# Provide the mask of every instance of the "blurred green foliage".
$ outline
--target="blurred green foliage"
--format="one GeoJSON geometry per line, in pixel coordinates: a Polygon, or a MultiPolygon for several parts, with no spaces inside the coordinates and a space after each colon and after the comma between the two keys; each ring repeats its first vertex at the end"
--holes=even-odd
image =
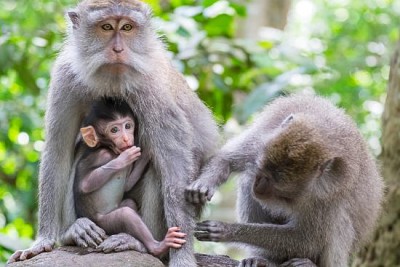
{"type": "MultiPolygon", "coordinates": [[[[187,78],[190,85],[208,105],[221,125],[233,120],[244,123],[274,97],[284,93],[302,90],[313,91],[327,96],[350,113],[356,121],[376,154],[380,152],[380,117],[382,110],[389,70],[388,64],[391,51],[399,36],[400,14],[400,2],[392,0],[370,0],[362,1],[340,0],[294,0],[287,29],[283,32],[266,29],[258,40],[242,40],[236,34],[238,23],[246,17],[245,1],[223,0],[172,0],[168,1],[148,0],[154,9],[156,26],[167,45],[176,66],[187,78]]],[[[0,216],[0,266],[14,249],[26,246],[24,238],[32,239],[37,225],[37,177],[39,160],[44,138],[43,121],[51,65],[61,45],[65,30],[64,11],[75,4],[76,0],[28,0],[24,1],[0,0],[0,216]],[[11,238],[16,241],[8,241],[4,236],[11,238]]]]}

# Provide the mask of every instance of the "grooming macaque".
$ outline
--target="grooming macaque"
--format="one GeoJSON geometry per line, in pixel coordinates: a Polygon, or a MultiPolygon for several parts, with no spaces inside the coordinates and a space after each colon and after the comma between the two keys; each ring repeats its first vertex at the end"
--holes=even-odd
{"type": "Polygon", "coordinates": [[[198,180],[187,188],[186,199],[196,204],[202,204],[211,199],[217,187],[226,180],[231,172],[240,172],[237,206],[240,223],[227,223],[216,221],[207,221],[197,224],[195,236],[201,241],[230,242],[245,243],[250,251],[250,258],[242,260],[241,266],[276,266],[284,262],[283,266],[322,266],[326,267],[347,266],[350,254],[365,240],[373,229],[380,211],[383,192],[383,183],[374,160],[356,126],[344,112],[322,98],[314,96],[296,95],[277,99],[267,107],[248,130],[230,141],[208,162],[198,180]]]}
{"type": "Polygon", "coordinates": [[[95,103],[83,123],[84,127],[80,129],[85,146],[83,154],[77,166],[74,188],[75,209],[78,217],[85,217],[89,218],[109,234],[124,232],[128,233],[140,240],[152,255],[159,256],[168,251],[169,247],[180,248],[185,242],[185,234],[180,232],[178,227],[170,227],[163,241],[159,242],[155,240],[147,227],[136,212],[136,205],[133,200],[129,199],[122,201],[124,193],[132,188],[142,176],[149,159],[142,155],[139,147],[134,146],[134,140],[135,122],[129,106],[124,102],[107,98],[95,103]],[[135,163],[132,169],[132,162],[135,163]]]}
{"type": "Polygon", "coordinates": [[[74,156],[74,146],[80,125],[92,102],[103,97],[111,97],[120,98],[128,103],[140,124],[137,137],[143,151],[149,154],[150,164],[142,179],[134,187],[132,196],[138,206],[139,213],[156,240],[160,240],[164,237],[169,227],[178,226],[183,233],[187,233],[186,242],[180,249],[169,249],[169,266],[196,266],[193,250],[192,232],[195,226],[196,207],[185,201],[184,194],[185,187],[195,180],[203,163],[215,150],[218,140],[218,130],[211,113],[188,86],[183,76],[173,68],[163,45],[151,24],[151,11],[145,3],[137,0],[85,0],[67,14],[70,20],[66,43],[57,58],[52,71],[46,115],[46,145],[42,154],[39,176],[39,223],[37,240],[32,247],[22,252],[16,252],[9,261],[22,260],[52,249],[57,241],[80,244],[84,243],[92,247],[95,243],[106,252],[134,248],[132,236],[125,234],[118,234],[105,239],[99,233],[105,232],[88,219],[76,220],[73,195],[74,166],[77,162],[74,156]]]}

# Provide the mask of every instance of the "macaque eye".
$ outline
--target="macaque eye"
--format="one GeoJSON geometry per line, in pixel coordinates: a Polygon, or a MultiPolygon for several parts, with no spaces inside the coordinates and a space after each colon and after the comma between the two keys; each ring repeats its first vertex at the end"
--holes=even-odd
{"type": "Polygon", "coordinates": [[[125,129],[131,129],[132,128],[132,124],[128,123],[125,125],[125,129]]]}
{"type": "Polygon", "coordinates": [[[130,24],[126,24],[122,26],[121,30],[127,31],[131,31],[133,28],[134,27],[130,24]]]}
{"type": "Polygon", "coordinates": [[[102,25],[101,28],[106,31],[108,31],[113,30],[113,29],[112,25],[107,23],[107,24],[102,25]]]}
{"type": "Polygon", "coordinates": [[[110,133],[117,133],[119,131],[118,127],[112,127],[110,131],[112,132],[110,133]]]}

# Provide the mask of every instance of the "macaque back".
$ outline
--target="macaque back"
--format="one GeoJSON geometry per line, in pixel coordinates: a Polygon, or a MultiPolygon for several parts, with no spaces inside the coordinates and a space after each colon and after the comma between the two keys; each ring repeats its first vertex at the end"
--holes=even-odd
{"type": "MultiPolygon", "coordinates": [[[[295,219],[304,239],[290,239],[283,241],[287,246],[280,255],[263,251],[260,255],[266,255],[271,259],[284,260],[293,257],[310,257],[320,266],[340,266],[348,260],[349,253],[354,251],[368,237],[376,222],[380,211],[383,194],[383,183],[375,162],[355,124],[349,116],[326,100],[315,96],[294,95],[294,96],[279,98],[265,108],[249,130],[249,136],[259,134],[267,136],[266,140],[259,137],[260,149],[257,159],[259,166],[253,166],[249,172],[245,173],[243,179],[239,179],[239,189],[238,205],[240,221],[245,223],[258,222],[272,223],[295,219]],[[290,182],[297,185],[287,197],[290,201],[281,200],[279,197],[256,195],[253,176],[258,176],[261,168],[269,168],[265,163],[275,161],[285,166],[286,177],[295,176],[290,182]],[[336,160],[329,163],[321,176],[301,181],[300,177],[307,174],[307,168],[313,168],[317,165],[318,158],[312,159],[314,152],[317,157],[325,157],[336,160]],[[302,246],[300,254],[289,254],[302,246]],[[298,148],[313,142],[310,149],[298,148]],[[294,162],[288,163],[287,159],[301,164],[296,170],[294,162]],[[309,131],[302,134],[303,126],[309,131]],[[282,152],[284,157],[278,158],[282,152]],[[288,118],[292,121],[284,122],[288,118]],[[294,168],[288,170],[289,166],[294,168]]],[[[254,254],[259,255],[261,250],[255,249],[254,254]]]]}

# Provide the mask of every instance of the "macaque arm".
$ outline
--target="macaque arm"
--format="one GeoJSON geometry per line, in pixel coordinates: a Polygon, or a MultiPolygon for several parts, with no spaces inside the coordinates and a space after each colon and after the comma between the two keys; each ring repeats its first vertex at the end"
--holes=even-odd
{"type": "Polygon", "coordinates": [[[261,146],[257,142],[261,138],[254,138],[250,132],[248,134],[240,136],[228,142],[204,167],[199,178],[186,188],[185,193],[186,200],[195,204],[203,204],[211,199],[214,194],[217,187],[226,181],[231,173],[235,171],[240,172],[245,171],[249,166],[249,164],[255,164],[257,153],[261,146]]]}
{"type": "Polygon", "coordinates": [[[307,237],[298,232],[292,222],[282,225],[265,223],[261,224],[253,223],[226,223],[218,221],[205,221],[197,224],[195,231],[196,238],[201,241],[226,242],[237,242],[244,243],[263,248],[274,253],[284,252],[286,248],[294,245],[285,243],[287,242],[300,242],[297,244],[302,244],[301,242],[307,242],[307,239],[312,239],[312,237],[307,237]]]}
{"type": "Polygon", "coordinates": [[[149,162],[149,157],[147,153],[143,153],[142,155],[137,161],[134,165],[133,169],[128,178],[125,185],[125,191],[127,191],[131,189],[139,180],[143,175],[146,168],[149,162]]]}
{"type": "Polygon", "coordinates": [[[94,158],[93,164],[87,161],[84,161],[85,164],[79,164],[78,168],[85,168],[92,169],[84,177],[79,184],[79,189],[84,193],[90,193],[97,190],[103,186],[107,182],[121,169],[118,165],[111,152],[105,149],[102,149],[90,156],[94,158]],[[83,165],[88,165],[89,166],[80,166],[83,165]]]}

